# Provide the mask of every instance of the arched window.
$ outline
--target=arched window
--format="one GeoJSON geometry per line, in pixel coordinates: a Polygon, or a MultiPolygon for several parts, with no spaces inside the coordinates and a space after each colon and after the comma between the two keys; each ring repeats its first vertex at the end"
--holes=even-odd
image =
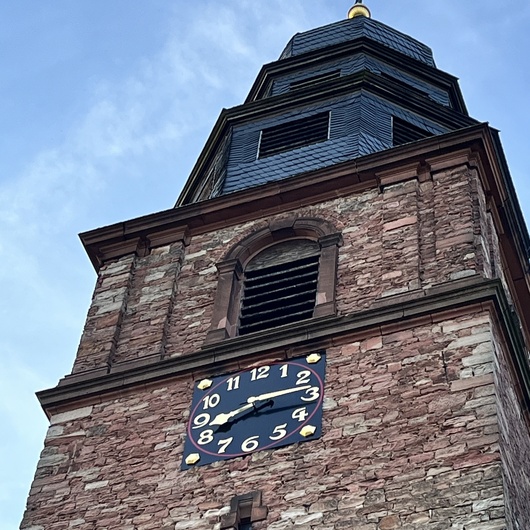
{"type": "Polygon", "coordinates": [[[336,314],[335,293],[338,249],[342,241],[341,234],[328,222],[318,219],[300,218],[273,224],[252,234],[232,248],[225,260],[217,265],[219,272],[219,281],[216,295],[211,328],[206,339],[207,344],[233,337],[276,328],[283,325],[317,317],[336,314]]]}
{"type": "Polygon", "coordinates": [[[252,258],[245,268],[239,318],[238,334],[242,335],[275,327],[313,317],[316,301],[320,255],[320,246],[317,242],[307,239],[284,241],[267,248],[252,258]]]}

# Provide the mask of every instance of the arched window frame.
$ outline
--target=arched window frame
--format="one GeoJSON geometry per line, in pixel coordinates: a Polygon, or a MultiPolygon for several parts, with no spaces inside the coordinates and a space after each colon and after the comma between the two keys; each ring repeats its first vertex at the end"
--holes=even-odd
{"type": "Polygon", "coordinates": [[[272,223],[268,226],[251,234],[238,243],[228,252],[223,261],[217,264],[219,276],[217,289],[215,297],[211,328],[207,335],[205,343],[211,344],[236,336],[240,309],[240,299],[245,267],[253,257],[263,250],[275,244],[294,239],[308,239],[318,242],[320,249],[319,273],[317,287],[316,304],[313,318],[336,315],[336,294],[338,251],[342,243],[342,235],[330,222],[316,218],[296,218],[272,223]]]}

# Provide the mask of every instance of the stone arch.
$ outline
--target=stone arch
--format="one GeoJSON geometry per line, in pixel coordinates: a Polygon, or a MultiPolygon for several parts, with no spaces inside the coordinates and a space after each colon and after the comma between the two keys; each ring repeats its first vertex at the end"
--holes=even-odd
{"type": "Polygon", "coordinates": [[[227,253],[224,260],[217,264],[219,275],[211,326],[206,338],[206,344],[214,343],[237,335],[241,289],[245,267],[254,256],[272,245],[290,240],[309,239],[318,243],[321,248],[315,310],[312,318],[327,316],[336,314],[336,293],[338,250],[342,242],[342,235],[331,222],[317,218],[292,218],[269,222],[268,226],[252,233],[235,244],[227,253]]]}

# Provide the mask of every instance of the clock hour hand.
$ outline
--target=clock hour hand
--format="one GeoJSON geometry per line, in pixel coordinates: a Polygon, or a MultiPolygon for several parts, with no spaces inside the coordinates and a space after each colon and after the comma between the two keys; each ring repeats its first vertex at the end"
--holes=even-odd
{"type": "Polygon", "coordinates": [[[288,389],[284,389],[272,392],[266,393],[256,396],[252,396],[247,399],[247,404],[243,405],[235,410],[225,413],[221,413],[215,416],[209,424],[211,426],[221,426],[226,424],[233,418],[241,413],[254,408],[257,401],[265,401],[273,398],[292,393],[309,389],[312,385],[307,385],[303,386],[300,386],[288,389]]]}
{"type": "Polygon", "coordinates": [[[248,403],[234,410],[227,413],[221,413],[216,416],[209,424],[211,426],[222,426],[228,422],[234,417],[241,413],[250,409],[254,408],[254,403],[248,403]]]}
{"type": "Polygon", "coordinates": [[[263,394],[256,396],[252,396],[247,399],[247,403],[252,405],[257,401],[261,401],[270,399],[295,392],[307,390],[307,389],[311,388],[311,385],[307,385],[303,386],[300,386],[292,388],[280,390],[263,394]]]}

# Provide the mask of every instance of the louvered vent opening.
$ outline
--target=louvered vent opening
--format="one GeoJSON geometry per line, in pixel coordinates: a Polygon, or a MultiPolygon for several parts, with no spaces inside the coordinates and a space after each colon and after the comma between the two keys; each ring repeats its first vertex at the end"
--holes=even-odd
{"type": "Polygon", "coordinates": [[[263,130],[261,136],[259,150],[259,159],[305,146],[325,141],[329,138],[329,126],[330,112],[321,113],[305,118],[284,123],[280,125],[268,128],[263,130]]]}
{"type": "Polygon", "coordinates": [[[379,75],[391,81],[395,84],[396,82],[400,83],[405,84],[408,91],[417,91],[417,93],[430,98],[430,95],[427,89],[422,89],[417,86],[410,85],[410,81],[407,81],[401,77],[389,74],[386,72],[380,72],[379,75]]]}
{"type": "Polygon", "coordinates": [[[401,145],[423,139],[429,137],[434,136],[434,134],[421,128],[393,116],[393,145],[396,146],[401,145]]]}
{"type": "Polygon", "coordinates": [[[278,245],[262,255],[257,257],[260,259],[245,271],[245,278],[241,308],[239,334],[243,335],[306,319],[312,318],[316,300],[319,265],[319,249],[316,243],[308,241],[304,247],[290,245],[288,250],[285,244],[278,245]]]}
{"type": "Polygon", "coordinates": [[[339,78],[341,74],[341,70],[336,70],[334,71],[325,73],[314,76],[296,81],[290,83],[290,89],[293,90],[304,88],[320,84],[333,79],[339,78]]]}

